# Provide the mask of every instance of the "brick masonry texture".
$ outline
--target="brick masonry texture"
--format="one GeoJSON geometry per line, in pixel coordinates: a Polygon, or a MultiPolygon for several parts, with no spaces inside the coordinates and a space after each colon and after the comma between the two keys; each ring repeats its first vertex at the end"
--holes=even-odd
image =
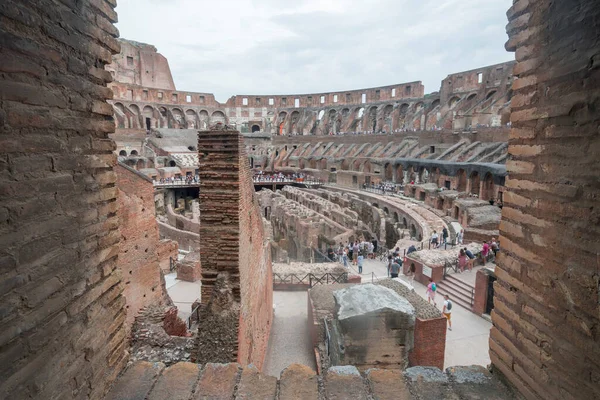
{"type": "Polygon", "coordinates": [[[202,302],[199,334],[197,360],[201,362],[218,362],[237,361],[244,365],[252,363],[261,369],[267,347],[272,318],[272,274],[269,244],[265,242],[261,215],[254,192],[247,156],[239,132],[230,130],[200,131],[198,142],[200,181],[200,253],[202,269],[202,302]],[[211,337],[212,330],[224,342],[215,342],[211,337]]]}
{"type": "Polygon", "coordinates": [[[105,102],[113,96],[106,86],[112,77],[103,68],[120,49],[116,38],[114,0],[85,0],[74,3],[45,0],[32,2],[5,0],[0,3],[0,347],[0,397],[9,399],[30,398],[100,398],[126,362],[125,302],[117,261],[119,240],[114,145],[107,135],[115,130],[111,107],[105,102]]]}
{"type": "Polygon", "coordinates": [[[165,368],[164,364],[141,361],[131,364],[104,399],[109,400],[136,399],[275,399],[290,400],[321,399],[326,400],[341,399],[416,400],[435,399],[475,399],[512,400],[516,397],[501,381],[482,366],[465,366],[449,368],[443,372],[436,368],[418,367],[410,368],[403,373],[397,370],[371,369],[361,374],[354,366],[333,367],[322,376],[318,376],[308,367],[296,364],[291,365],[282,372],[279,379],[261,374],[254,366],[242,367],[238,364],[211,364],[201,365],[185,362],[181,362],[165,368]]]}
{"type": "Polygon", "coordinates": [[[501,229],[502,252],[498,258],[495,306],[490,344],[491,362],[529,399],[588,399],[600,397],[600,308],[598,267],[600,212],[598,208],[600,163],[599,107],[600,89],[600,4],[593,0],[564,1],[534,0],[516,0],[509,12],[507,50],[516,52],[514,92],[509,152],[512,162],[507,164],[508,176],[506,185],[511,194],[506,198],[501,229]],[[518,225],[518,230],[508,228],[518,225]]]}
{"type": "Polygon", "coordinates": [[[117,174],[119,227],[121,235],[120,250],[117,264],[121,272],[125,288],[123,293],[126,299],[127,316],[126,322],[129,329],[139,310],[150,304],[158,304],[163,303],[166,295],[162,290],[158,255],[159,239],[158,230],[155,217],[154,192],[151,180],[138,172],[120,163],[115,168],[117,174]]]}

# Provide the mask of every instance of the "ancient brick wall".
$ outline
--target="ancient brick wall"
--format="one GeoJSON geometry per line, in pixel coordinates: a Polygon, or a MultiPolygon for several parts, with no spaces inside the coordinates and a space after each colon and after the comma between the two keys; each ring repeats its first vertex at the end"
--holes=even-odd
{"type": "Polygon", "coordinates": [[[117,175],[119,228],[121,235],[120,250],[117,264],[121,272],[125,288],[123,293],[126,298],[127,315],[126,322],[129,329],[138,311],[148,304],[158,304],[162,302],[166,293],[163,292],[160,282],[160,271],[158,255],[159,237],[154,208],[154,190],[152,182],[148,177],[120,163],[115,168],[117,175]]]}
{"type": "Polygon", "coordinates": [[[600,397],[600,310],[598,264],[599,242],[599,211],[600,137],[598,133],[600,86],[600,4],[594,0],[553,1],[547,0],[517,0],[508,12],[508,50],[516,52],[514,91],[507,180],[500,241],[502,249],[497,261],[495,291],[495,307],[490,342],[491,362],[529,399],[588,399],[600,397]]]}
{"type": "Polygon", "coordinates": [[[266,349],[272,318],[272,275],[269,246],[264,242],[261,215],[256,201],[248,163],[240,135],[237,131],[200,131],[198,143],[200,178],[200,229],[202,276],[202,301],[197,361],[225,362],[229,360],[236,360],[244,364],[253,363],[261,368],[266,349]],[[216,344],[213,337],[218,337],[216,344]]]}
{"type": "Polygon", "coordinates": [[[427,320],[416,318],[414,333],[414,346],[409,355],[409,361],[411,366],[431,366],[443,369],[444,365],[447,325],[447,321],[445,317],[441,317],[427,320]]]}
{"type": "Polygon", "coordinates": [[[107,137],[115,128],[112,118],[112,107],[105,101],[113,96],[106,85],[112,77],[103,68],[119,50],[113,23],[117,18],[112,0],[81,1],[73,3],[46,0],[32,1],[3,0],[0,6],[0,358],[0,397],[9,399],[26,398],[99,398],[127,361],[124,323],[125,305],[117,262],[120,236],[118,225],[114,143],[107,137]]]}

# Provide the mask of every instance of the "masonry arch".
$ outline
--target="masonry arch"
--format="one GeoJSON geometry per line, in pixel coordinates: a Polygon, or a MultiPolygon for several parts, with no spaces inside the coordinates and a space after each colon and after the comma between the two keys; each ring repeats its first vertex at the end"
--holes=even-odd
{"type": "Polygon", "coordinates": [[[326,158],[322,158],[320,161],[320,169],[326,171],[328,167],[328,163],[326,158]]]}
{"type": "Polygon", "coordinates": [[[127,152],[125,150],[121,150],[119,153],[119,156],[127,156],[127,152]]]}
{"type": "Polygon", "coordinates": [[[397,212],[394,212],[393,215],[394,221],[395,223],[399,223],[399,216],[397,212]]]}
{"type": "Polygon", "coordinates": [[[137,156],[138,154],[137,150],[133,150],[130,152],[130,156],[137,156]]]}
{"type": "Polygon", "coordinates": [[[472,93],[474,94],[470,94],[467,98],[467,101],[470,101],[476,98],[477,96],[477,94],[476,93],[472,93]]]}
{"type": "Polygon", "coordinates": [[[494,199],[495,186],[494,184],[493,177],[491,173],[487,172],[484,177],[480,198],[483,200],[489,201],[494,199]]]}
{"type": "Polygon", "coordinates": [[[386,163],[384,166],[384,180],[386,181],[390,181],[390,182],[394,180],[393,171],[393,169],[391,163],[386,163]]]}
{"type": "Polygon", "coordinates": [[[455,107],[460,100],[461,99],[457,96],[454,96],[450,98],[448,102],[448,105],[451,109],[455,107]]]}
{"type": "Polygon", "coordinates": [[[367,127],[369,131],[371,131],[375,132],[377,129],[377,108],[376,106],[372,106],[369,110],[368,115],[368,123],[367,127]]]}
{"type": "Polygon", "coordinates": [[[251,131],[253,133],[260,132],[260,126],[256,124],[254,124],[253,126],[252,124],[251,131]]]}
{"type": "Polygon", "coordinates": [[[422,102],[417,102],[414,106],[414,112],[416,113],[420,111],[424,108],[424,103],[422,102]]]}
{"type": "Polygon", "coordinates": [[[219,110],[212,112],[210,119],[211,124],[224,124],[226,123],[226,119],[225,114],[221,111],[217,111],[219,110]]]}
{"type": "Polygon", "coordinates": [[[309,159],[309,168],[314,169],[318,168],[317,167],[317,161],[315,159],[311,159],[310,161],[309,159]]]}
{"type": "Polygon", "coordinates": [[[402,164],[398,164],[395,166],[395,170],[396,182],[403,183],[404,183],[404,175],[403,168],[402,164]]]}
{"type": "Polygon", "coordinates": [[[368,160],[362,164],[362,172],[370,174],[371,172],[372,174],[372,166],[370,161],[368,160]]]}
{"type": "Polygon", "coordinates": [[[348,171],[350,167],[348,160],[344,159],[345,160],[342,160],[340,167],[341,170],[348,171]]]}
{"type": "Polygon", "coordinates": [[[457,186],[456,188],[458,192],[465,192],[467,188],[467,177],[466,173],[464,169],[459,169],[457,173],[457,186]]]}
{"type": "Polygon", "coordinates": [[[150,106],[148,105],[143,108],[142,113],[143,111],[144,126],[146,130],[150,130],[152,127],[156,127],[156,120],[154,114],[154,109],[150,106]]]}
{"type": "Polygon", "coordinates": [[[132,128],[137,128],[138,130],[141,126],[141,114],[139,106],[135,104],[130,104],[129,108],[133,114],[134,117],[132,121],[132,128]]]}
{"type": "Polygon", "coordinates": [[[477,171],[473,171],[470,176],[471,186],[470,191],[472,195],[474,195],[479,196],[480,192],[480,177],[478,172],[477,171]]]}
{"type": "Polygon", "coordinates": [[[489,92],[486,96],[486,100],[487,100],[494,96],[497,92],[496,90],[493,90],[489,92]]]}
{"type": "Polygon", "coordinates": [[[185,120],[183,111],[179,108],[174,108],[170,110],[173,117],[175,123],[173,127],[174,128],[179,128],[183,126],[185,120]]]}
{"type": "Polygon", "coordinates": [[[129,123],[126,113],[124,105],[121,103],[114,103],[114,108],[115,112],[114,112],[117,122],[118,128],[124,129],[129,128],[129,123]]]}
{"type": "Polygon", "coordinates": [[[353,163],[353,165],[352,170],[355,171],[360,171],[360,162],[359,160],[355,160],[353,163]]]}
{"type": "Polygon", "coordinates": [[[198,127],[198,117],[196,111],[191,109],[187,109],[185,113],[186,117],[185,118],[187,123],[187,127],[190,129],[194,129],[198,127]]]}
{"type": "Polygon", "coordinates": [[[356,110],[356,118],[361,119],[363,117],[365,109],[363,108],[365,107],[361,107],[356,110]]]}
{"type": "Polygon", "coordinates": [[[441,100],[438,99],[434,100],[431,104],[431,110],[432,110],[439,106],[440,105],[440,101],[441,100]]]}

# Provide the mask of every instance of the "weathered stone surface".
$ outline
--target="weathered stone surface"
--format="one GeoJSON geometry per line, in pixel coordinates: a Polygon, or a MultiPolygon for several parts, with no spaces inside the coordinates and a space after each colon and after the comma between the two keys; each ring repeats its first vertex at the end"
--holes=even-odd
{"type": "Polygon", "coordinates": [[[392,290],[380,285],[368,284],[354,286],[336,291],[333,293],[339,308],[337,315],[338,320],[343,320],[375,312],[388,310],[405,314],[412,315],[414,320],[415,308],[405,299],[392,290]]]}
{"type": "Polygon", "coordinates": [[[366,377],[372,390],[374,399],[379,400],[408,400],[412,398],[406,384],[402,372],[398,370],[379,370],[371,369],[366,372],[366,377]]]}
{"type": "Polygon", "coordinates": [[[164,364],[160,363],[153,363],[141,361],[131,365],[111,390],[106,396],[106,400],[145,400],[164,368],[164,364]]]}
{"type": "Polygon", "coordinates": [[[180,362],[165,369],[148,396],[146,400],[162,400],[166,399],[175,400],[188,400],[197,383],[201,370],[200,366],[194,363],[180,362]]]}
{"type": "Polygon", "coordinates": [[[318,379],[316,373],[310,368],[306,366],[298,364],[293,364],[286,368],[281,374],[279,389],[279,397],[282,399],[296,400],[313,399],[318,399],[318,379]]]}
{"type": "Polygon", "coordinates": [[[327,399],[333,400],[340,399],[357,399],[366,398],[367,393],[363,379],[356,367],[352,366],[336,366],[330,368],[325,375],[325,392],[327,399]]]}
{"type": "Polygon", "coordinates": [[[277,378],[261,374],[253,364],[243,369],[240,382],[238,385],[236,399],[263,399],[267,400],[276,398],[277,386],[277,378]]]}
{"type": "Polygon", "coordinates": [[[201,376],[193,398],[197,400],[219,399],[228,400],[233,397],[235,389],[241,369],[239,364],[218,364],[210,363],[205,365],[201,373],[201,376]]]}

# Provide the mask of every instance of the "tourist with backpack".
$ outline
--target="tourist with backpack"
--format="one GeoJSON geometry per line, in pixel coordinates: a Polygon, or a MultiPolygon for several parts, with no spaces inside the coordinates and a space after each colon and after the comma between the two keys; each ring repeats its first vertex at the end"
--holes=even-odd
{"type": "Polygon", "coordinates": [[[453,304],[450,300],[448,295],[444,295],[445,301],[444,300],[443,311],[442,309],[443,314],[446,318],[448,323],[448,330],[452,330],[451,316],[451,312],[453,304]]]}
{"type": "Polygon", "coordinates": [[[429,303],[433,302],[434,306],[436,306],[435,297],[436,292],[437,290],[437,286],[435,282],[430,278],[429,279],[429,283],[427,286],[427,292],[428,301],[429,303]]]}

